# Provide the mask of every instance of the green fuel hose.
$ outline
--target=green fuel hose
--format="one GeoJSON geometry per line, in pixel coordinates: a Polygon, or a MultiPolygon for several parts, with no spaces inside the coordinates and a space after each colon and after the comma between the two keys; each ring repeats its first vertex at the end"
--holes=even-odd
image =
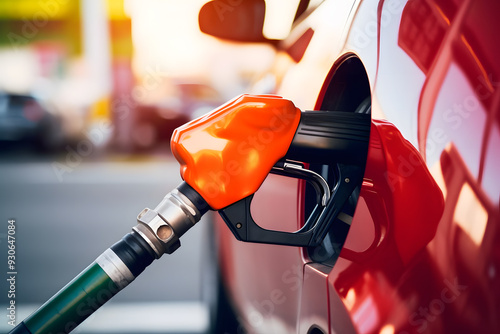
{"type": "Polygon", "coordinates": [[[128,234],[121,240],[103,253],[96,260],[36,311],[11,331],[12,334],[23,333],[39,334],[50,333],[68,333],[74,329],[89,316],[137,277],[155,258],[155,254],[138,233],[134,231],[128,234]]]}
{"type": "Polygon", "coordinates": [[[24,325],[30,333],[68,333],[113,296],[119,290],[117,286],[97,263],[91,265],[47,302],[36,312],[29,317],[24,321],[24,325]]]}
{"type": "Polygon", "coordinates": [[[138,219],[139,224],[129,233],[99,256],[96,260],[37,310],[12,330],[9,334],[52,334],[69,333],[105,303],[142,273],[146,267],[165,253],[171,254],[180,246],[179,237],[195,224],[209,208],[205,201],[186,183],[182,183],[178,188],[168,194],[154,210],[145,209],[139,214],[138,219]]]}

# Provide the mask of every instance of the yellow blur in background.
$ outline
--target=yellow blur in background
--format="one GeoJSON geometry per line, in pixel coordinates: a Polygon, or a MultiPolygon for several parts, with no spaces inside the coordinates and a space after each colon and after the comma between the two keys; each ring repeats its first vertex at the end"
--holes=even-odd
{"type": "MultiPolygon", "coordinates": [[[[99,140],[92,142],[97,147],[105,147],[123,151],[150,149],[160,143],[168,142],[172,129],[246,91],[249,83],[271,66],[275,51],[270,45],[229,43],[203,34],[198,27],[198,13],[205,0],[174,1],[102,0],[0,0],[0,93],[12,101],[27,96],[39,102],[43,111],[52,117],[51,134],[44,134],[49,138],[35,137],[35,141],[51,142],[53,150],[86,138],[88,133],[106,124],[107,131],[100,130],[99,140]]],[[[12,127],[2,140],[9,141],[32,137],[12,127]]]]}

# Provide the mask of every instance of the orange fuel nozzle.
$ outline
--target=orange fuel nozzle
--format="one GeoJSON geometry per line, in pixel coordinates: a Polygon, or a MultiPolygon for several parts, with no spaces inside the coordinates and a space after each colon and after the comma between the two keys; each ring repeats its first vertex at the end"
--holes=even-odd
{"type": "Polygon", "coordinates": [[[276,163],[285,156],[294,136],[300,120],[301,112],[292,102],[278,96],[264,95],[255,96],[249,95],[241,95],[210,113],[178,128],[174,131],[171,141],[172,152],[181,165],[181,177],[199,193],[214,210],[221,209],[255,193],[276,163]]]}
{"type": "Polygon", "coordinates": [[[296,246],[309,246],[318,245],[350,196],[361,185],[366,158],[370,128],[370,116],[368,112],[316,111],[301,111],[290,101],[277,96],[263,95],[242,95],[204,116],[176,129],[173,134],[171,142],[172,152],[181,165],[181,176],[208,204],[212,209],[217,210],[238,240],[296,246]],[[286,176],[300,178],[310,182],[317,194],[317,205],[303,227],[298,231],[291,233],[263,229],[253,221],[250,210],[252,198],[270,172],[286,176]],[[304,162],[332,166],[336,166],[336,182],[329,184],[320,174],[305,168],[304,162]]]}

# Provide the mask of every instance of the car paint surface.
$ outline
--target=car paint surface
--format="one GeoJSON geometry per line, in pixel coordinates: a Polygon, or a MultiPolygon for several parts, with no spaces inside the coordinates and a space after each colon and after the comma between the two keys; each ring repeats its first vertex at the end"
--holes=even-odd
{"type": "MultiPolygon", "coordinates": [[[[360,197],[344,247],[334,267],[313,262],[305,250],[291,247],[247,244],[236,241],[221,221],[217,228],[223,277],[242,322],[250,333],[307,333],[313,329],[325,333],[349,333],[500,332],[500,249],[499,212],[500,180],[498,173],[500,162],[500,64],[500,46],[497,41],[499,3],[495,1],[422,0],[418,1],[388,0],[383,1],[326,1],[296,25],[285,46],[305,49],[302,43],[295,43],[305,34],[309,34],[307,47],[295,61],[284,52],[277,57],[287,68],[273,73],[277,83],[272,92],[290,99],[302,110],[318,109],[321,105],[329,75],[346,55],[358,57],[364,65],[370,85],[372,102],[372,127],[367,165],[360,197]]],[[[280,230],[294,231],[303,224],[304,184],[300,182],[270,175],[256,195],[252,210],[255,220],[264,227],[280,230]]]]}

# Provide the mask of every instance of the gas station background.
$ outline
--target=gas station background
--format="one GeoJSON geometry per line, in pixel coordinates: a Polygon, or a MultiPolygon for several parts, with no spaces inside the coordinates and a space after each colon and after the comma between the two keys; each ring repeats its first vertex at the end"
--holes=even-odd
{"type": "Polygon", "coordinates": [[[67,137],[74,140],[80,139],[84,133],[103,120],[109,120],[113,125],[115,144],[126,147],[128,133],[132,120],[122,118],[124,103],[129,112],[139,104],[160,104],[166,95],[176,95],[172,88],[179,82],[201,83],[213,87],[224,101],[246,91],[248,83],[253,80],[259,71],[270,66],[274,51],[270,46],[258,45],[238,45],[221,41],[204,34],[199,30],[197,19],[199,9],[206,1],[201,0],[177,1],[150,1],[146,3],[135,0],[79,0],[75,1],[55,0],[1,0],[0,5],[0,91],[28,94],[33,94],[49,102],[63,121],[63,129],[67,137]]]}

